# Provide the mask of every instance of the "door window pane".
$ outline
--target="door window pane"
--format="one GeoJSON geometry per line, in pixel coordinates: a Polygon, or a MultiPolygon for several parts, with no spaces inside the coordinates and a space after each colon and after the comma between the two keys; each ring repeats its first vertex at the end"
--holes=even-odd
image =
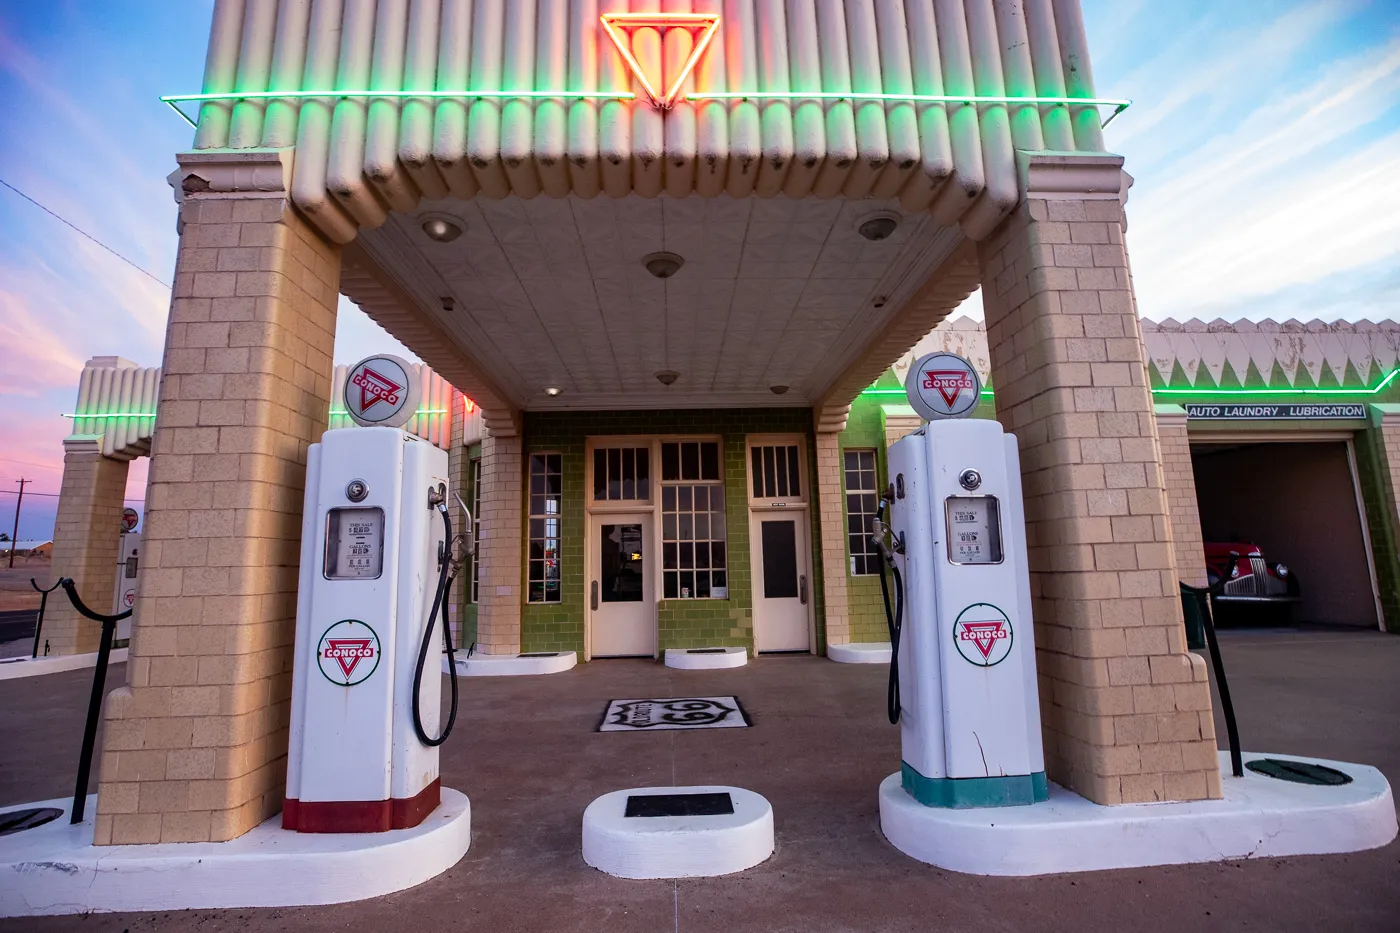
{"type": "Polygon", "coordinates": [[[751,467],[753,499],[803,499],[800,477],[800,447],[796,445],[766,445],[751,447],[751,467]]]}
{"type": "Polygon", "coordinates": [[[798,594],[798,584],[795,522],[791,520],[761,521],[761,545],[763,565],[764,598],[796,598],[798,594]]]}
{"type": "Polygon", "coordinates": [[[642,447],[595,448],[593,458],[593,496],[596,501],[645,501],[650,499],[649,448],[642,447]]]}
{"type": "Polygon", "coordinates": [[[645,557],[643,543],[642,528],[640,524],[601,525],[599,546],[601,559],[601,601],[606,602],[639,602],[643,600],[644,570],[645,557]]]}

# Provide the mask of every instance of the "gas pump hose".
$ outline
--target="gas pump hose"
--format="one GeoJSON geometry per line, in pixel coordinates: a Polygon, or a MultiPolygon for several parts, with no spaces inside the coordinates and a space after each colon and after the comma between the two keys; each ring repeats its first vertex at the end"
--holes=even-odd
{"type": "Polygon", "coordinates": [[[454,576],[451,555],[453,541],[452,522],[445,501],[438,506],[445,529],[444,547],[437,586],[418,655],[412,690],[412,721],[417,738],[427,747],[441,746],[452,732],[458,712],[459,694],[458,676],[451,637],[444,613],[443,624],[443,639],[448,655],[451,689],[451,705],[447,721],[440,735],[435,738],[429,736],[423,724],[420,691],[436,621],[454,576]]]}
{"type": "MultiPolygon", "coordinates": [[[[899,647],[902,630],[902,619],[904,592],[901,574],[886,543],[884,533],[875,536],[875,544],[881,555],[880,582],[891,646],[891,654],[887,693],[887,714],[890,724],[898,724],[900,719],[899,647]],[[886,563],[894,576],[895,592],[895,602],[892,610],[886,571],[886,563]]],[[[879,503],[876,517],[877,527],[884,526],[883,518],[887,502],[883,497],[879,503]]]]}

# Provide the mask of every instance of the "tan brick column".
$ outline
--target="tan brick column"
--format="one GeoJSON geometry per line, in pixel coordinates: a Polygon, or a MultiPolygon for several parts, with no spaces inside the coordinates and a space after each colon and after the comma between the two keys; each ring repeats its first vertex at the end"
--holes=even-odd
{"type": "Polygon", "coordinates": [[[1186,412],[1180,405],[1154,405],[1162,458],[1162,467],[1166,490],[1176,567],[1182,581],[1193,586],[1205,586],[1207,582],[1198,502],[1189,442],[1186,412]]]}
{"type": "Polygon", "coordinates": [[[1020,441],[1047,768],[1050,778],[1101,804],[1219,797],[1220,783],[1204,661],[1186,652],[1158,437],[1122,230],[1121,158],[1109,156],[1022,156],[1028,198],[979,250],[993,383],[997,386],[998,418],[1020,441]]]}
{"type": "Polygon", "coordinates": [[[522,439],[519,435],[495,436],[488,431],[482,441],[481,543],[478,614],[478,650],[486,654],[512,654],[520,652],[520,638],[523,570],[522,559],[522,540],[524,533],[522,439]]]}
{"type": "MultiPolygon", "coordinates": [[[[108,708],[95,832],[96,844],[226,840],[243,834],[281,810],[284,788],[300,532],[307,447],[325,430],[329,407],[340,253],[291,210],[282,196],[224,197],[188,194],[180,213],[182,225],[152,455],[137,611],[141,621],[132,641],[127,687],[112,692],[108,708]]],[[[273,167],[253,190],[274,189],[279,167],[273,167]]],[[[248,177],[211,170],[215,181],[248,177]]],[[[208,190],[193,184],[187,175],[186,192],[208,190]]]]}
{"type": "Polygon", "coordinates": [[[839,433],[817,431],[815,438],[817,473],[816,482],[821,555],[822,559],[826,641],[828,645],[841,645],[850,643],[847,582],[848,572],[846,545],[846,526],[839,433]]]}
{"type": "MultiPolygon", "coordinates": [[[[121,519],[129,462],[101,455],[101,436],[76,436],[64,440],[64,470],[54,532],[52,567],[53,580],[39,582],[46,587],[60,576],[73,578],[79,596],[97,613],[111,613],[121,535],[121,519]]],[[[70,655],[98,651],[102,626],[78,615],[62,590],[49,596],[42,635],[52,655],[70,655]]]]}

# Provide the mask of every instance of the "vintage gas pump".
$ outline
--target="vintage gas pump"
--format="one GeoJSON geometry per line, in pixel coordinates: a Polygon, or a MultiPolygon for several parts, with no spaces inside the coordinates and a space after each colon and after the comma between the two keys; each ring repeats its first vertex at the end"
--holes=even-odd
{"type": "Polygon", "coordinates": [[[416,413],[417,385],[407,363],[394,357],[376,356],[351,368],[344,392],[347,410],[360,427],[329,430],[309,448],[297,617],[287,789],[282,826],[304,832],[370,832],[415,826],[437,807],[440,797],[438,747],[452,729],[457,707],[457,683],[453,664],[451,714],[440,732],[440,654],[433,649],[437,627],[451,657],[452,646],[445,617],[445,596],[458,562],[453,547],[467,546],[468,536],[453,536],[447,489],[448,453],[400,428],[416,413]]]}
{"type": "MultiPolygon", "coordinates": [[[[134,609],[140,564],[141,533],[135,529],[137,518],[135,510],[129,508],[124,510],[116,570],[112,614],[118,614],[134,609]]],[[[132,616],[127,616],[118,622],[115,637],[118,648],[131,638],[132,616]]]]}
{"type": "Polygon", "coordinates": [[[891,717],[901,725],[903,788],[927,806],[960,808],[1030,804],[1047,798],[1040,724],[1019,459],[1016,439],[993,420],[968,420],[978,404],[981,386],[976,370],[965,359],[949,353],[934,353],[917,360],[905,384],[910,403],[929,423],[889,447],[888,525],[877,524],[877,540],[892,566],[896,590],[890,625],[896,645],[891,672],[891,717]]]}

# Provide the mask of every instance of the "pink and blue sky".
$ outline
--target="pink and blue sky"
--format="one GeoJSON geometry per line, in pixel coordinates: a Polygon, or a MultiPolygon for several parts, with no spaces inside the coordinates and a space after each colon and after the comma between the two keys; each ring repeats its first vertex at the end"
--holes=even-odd
{"type": "MultiPolygon", "coordinates": [[[[1136,101],[1107,131],[1108,148],[1123,154],[1137,182],[1131,196],[1129,241],[1140,308],[1147,317],[1376,319],[1400,317],[1400,44],[1400,3],[1395,0],[1083,0],[1099,94],[1136,101]]],[[[0,178],[50,207],[164,282],[170,280],[175,258],[175,206],[165,178],[192,137],[188,126],[156,99],[162,94],[199,91],[212,0],[0,0],[0,178]]],[[[169,291],[5,188],[0,190],[0,530],[10,531],[18,477],[29,477],[20,538],[50,535],[62,469],[62,447],[82,362],[94,355],[120,355],[147,366],[160,362],[169,291]]],[[[342,302],[336,356],[341,362],[398,345],[354,307],[342,302]]],[[[145,461],[136,461],[127,491],[134,501],[143,497],[145,461]]],[[[965,310],[981,314],[976,295],[965,310]]]]}

